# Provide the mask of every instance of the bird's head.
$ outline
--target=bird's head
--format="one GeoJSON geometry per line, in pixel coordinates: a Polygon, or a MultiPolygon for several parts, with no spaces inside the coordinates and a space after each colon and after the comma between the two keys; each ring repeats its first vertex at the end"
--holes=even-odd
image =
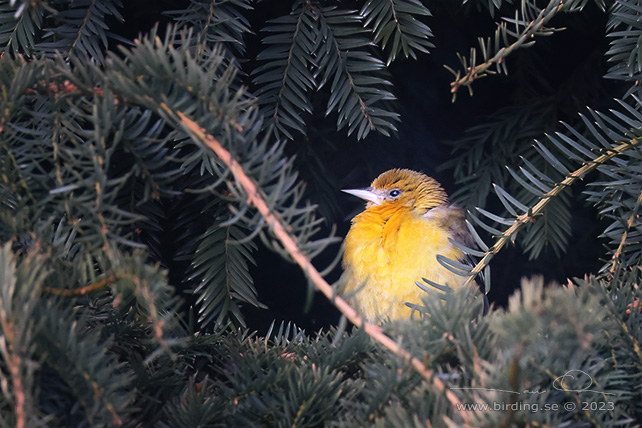
{"type": "Polygon", "coordinates": [[[447,195],[439,183],[434,179],[422,173],[406,169],[392,169],[381,174],[373,181],[370,187],[358,189],[347,189],[343,191],[368,201],[366,208],[382,205],[399,206],[404,206],[423,214],[434,207],[448,205],[447,195]]]}

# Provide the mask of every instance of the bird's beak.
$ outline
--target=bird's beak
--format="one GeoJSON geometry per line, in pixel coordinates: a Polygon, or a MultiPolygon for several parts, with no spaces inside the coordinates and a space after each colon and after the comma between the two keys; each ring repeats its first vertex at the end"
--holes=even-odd
{"type": "Polygon", "coordinates": [[[363,199],[372,203],[375,205],[379,205],[384,201],[384,197],[374,190],[371,186],[367,188],[355,189],[342,189],[341,191],[363,199]]]}

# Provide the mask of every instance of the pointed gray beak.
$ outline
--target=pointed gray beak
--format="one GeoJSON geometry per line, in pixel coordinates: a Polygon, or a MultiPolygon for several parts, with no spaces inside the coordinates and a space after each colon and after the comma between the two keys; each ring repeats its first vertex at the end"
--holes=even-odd
{"type": "Polygon", "coordinates": [[[341,191],[347,193],[365,200],[370,202],[376,205],[380,205],[384,199],[376,190],[371,187],[366,188],[356,189],[341,189],[341,191]]]}

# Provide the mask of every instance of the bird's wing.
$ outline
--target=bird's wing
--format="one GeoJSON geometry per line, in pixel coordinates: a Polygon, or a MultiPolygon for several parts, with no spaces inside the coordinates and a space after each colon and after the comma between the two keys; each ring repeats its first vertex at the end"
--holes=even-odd
{"type": "MultiPolygon", "coordinates": [[[[430,209],[423,217],[438,222],[449,230],[453,239],[459,243],[469,248],[475,249],[477,246],[474,239],[470,233],[466,224],[464,210],[454,205],[448,206],[441,206],[430,209]]],[[[489,303],[485,291],[484,280],[483,273],[480,273],[475,279],[484,298],[484,315],[489,311],[489,303]]],[[[464,254],[463,260],[458,260],[472,267],[476,265],[476,261],[468,254],[464,254]]]]}

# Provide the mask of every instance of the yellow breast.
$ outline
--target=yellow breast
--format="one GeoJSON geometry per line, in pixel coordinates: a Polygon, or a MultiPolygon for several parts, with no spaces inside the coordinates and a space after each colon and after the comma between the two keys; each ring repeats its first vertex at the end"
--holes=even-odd
{"type": "Polygon", "coordinates": [[[466,279],[443,267],[436,259],[437,254],[456,260],[461,258],[462,252],[447,240],[451,235],[442,222],[432,219],[427,219],[404,207],[385,206],[381,205],[369,208],[354,218],[352,226],[346,238],[346,245],[344,257],[344,266],[347,282],[345,293],[360,312],[370,320],[381,320],[387,317],[391,319],[408,318],[412,310],[406,306],[405,302],[420,304],[425,292],[414,283],[425,278],[440,284],[446,284],[452,288],[457,288],[466,279]]]}

